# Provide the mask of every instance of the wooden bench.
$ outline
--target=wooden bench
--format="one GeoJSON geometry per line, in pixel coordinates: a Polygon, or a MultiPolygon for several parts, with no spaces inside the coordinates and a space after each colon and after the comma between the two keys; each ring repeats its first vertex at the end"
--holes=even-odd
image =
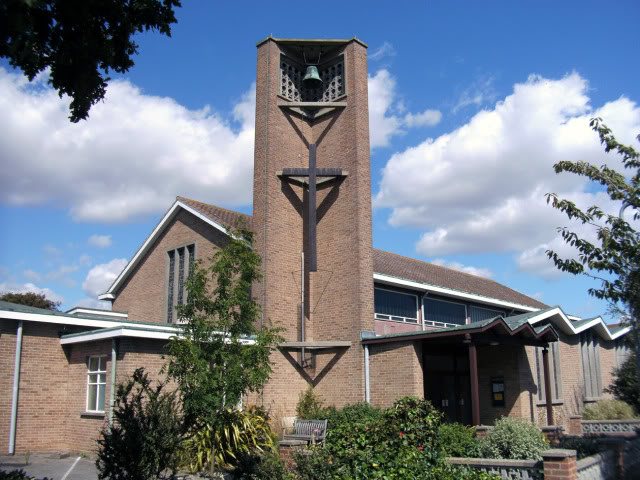
{"type": "Polygon", "coordinates": [[[326,440],[327,420],[307,420],[297,419],[294,424],[294,433],[288,434],[284,428],[283,431],[283,440],[301,440],[314,443],[322,441],[324,447],[326,440]]]}

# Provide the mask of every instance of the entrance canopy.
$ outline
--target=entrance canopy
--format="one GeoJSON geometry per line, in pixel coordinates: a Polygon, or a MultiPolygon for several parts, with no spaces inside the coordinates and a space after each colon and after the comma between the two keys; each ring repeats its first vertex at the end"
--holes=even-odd
{"type": "Polygon", "coordinates": [[[504,318],[500,316],[489,319],[464,325],[453,327],[371,337],[361,340],[364,345],[371,344],[410,341],[436,341],[440,344],[473,344],[478,346],[487,345],[510,344],[537,346],[545,347],[550,342],[558,341],[558,335],[551,324],[537,326],[529,324],[529,318],[535,315],[535,312],[519,315],[504,318]]]}

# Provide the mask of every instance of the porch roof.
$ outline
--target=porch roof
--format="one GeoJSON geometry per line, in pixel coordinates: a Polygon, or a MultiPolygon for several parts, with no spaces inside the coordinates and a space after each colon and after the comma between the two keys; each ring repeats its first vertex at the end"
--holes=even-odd
{"type": "Polygon", "coordinates": [[[475,344],[513,344],[543,346],[550,342],[558,341],[558,335],[551,324],[536,326],[530,324],[528,320],[537,313],[532,312],[505,318],[500,316],[459,326],[413,332],[377,336],[362,339],[362,344],[371,344],[421,340],[426,341],[438,341],[448,343],[470,343],[471,341],[475,344]]]}

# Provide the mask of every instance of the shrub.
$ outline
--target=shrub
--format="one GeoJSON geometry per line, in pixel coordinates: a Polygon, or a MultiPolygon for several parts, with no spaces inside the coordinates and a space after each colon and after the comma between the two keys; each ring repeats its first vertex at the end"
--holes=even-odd
{"type": "Polygon", "coordinates": [[[577,459],[579,460],[589,456],[602,452],[606,447],[601,441],[595,438],[583,437],[574,437],[570,438],[563,438],[557,448],[577,450],[577,459]]]}
{"type": "MultiPolygon", "coordinates": [[[[36,478],[30,476],[25,472],[21,469],[15,470],[8,472],[0,471],[0,480],[36,480],[36,478]]],[[[39,480],[49,480],[47,476],[39,480]]]]}
{"type": "Polygon", "coordinates": [[[180,454],[182,466],[194,471],[212,470],[235,465],[241,454],[260,454],[274,449],[275,439],[268,422],[268,418],[265,412],[254,407],[244,411],[239,411],[228,409],[218,412],[215,425],[206,425],[193,433],[184,444],[180,454]]]}
{"type": "Polygon", "coordinates": [[[296,475],[296,480],[322,480],[336,478],[340,478],[339,474],[339,470],[346,470],[337,463],[336,463],[327,449],[319,447],[312,447],[306,450],[298,450],[294,452],[295,469],[296,475]]]}
{"type": "Polygon", "coordinates": [[[155,388],[151,388],[151,383],[143,368],[138,368],[127,382],[118,386],[115,398],[114,412],[115,422],[111,425],[104,428],[98,441],[99,446],[96,463],[99,480],[144,480],[174,478],[177,467],[177,450],[183,439],[183,422],[177,412],[175,392],[165,392],[166,381],[159,383],[155,388]]]}
{"type": "Polygon", "coordinates": [[[312,386],[309,386],[306,391],[300,394],[296,409],[296,414],[299,419],[322,419],[326,414],[324,406],[324,402],[320,397],[315,394],[312,386]]]}
{"type": "Polygon", "coordinates": [[[640,384],[636,373],[635,354],[633,351],[622,365],[613,372],[614,378],[613,383],[605,390],[609,393],[612,393],[616,399],[623,401],[632,406],[632,407],[637,414],[640,414],[640,384]]]}
{"type": "Polygon", "coordinates": [[[232,477],[237,480],[293,480],[293,476],[287,471],[284,464],[281,460],[278,455],[272,452],[267,452],[262,455],[248,454],[241,454],[238,458],[235,469],[232,473],[232,477]]]}
{"type": "Polygon", "coordinates": [[[583,420],[621,420],[634,418],[634,413],[631,406],[623,401],[619,400],[612,400],[600,400],[593,404],[586,405],[583,412],[583,420]]]}
{"type": "Polygon", "coordinates": [[[474,429],[458,423],[451,423],[449,424],[442,424],[439,429],[437,438],[439,446],[445,456],[460,457],[466,457],[470,455],[476,442],[475,433],[474,429]]]}
{"type": "Polygon", "coordinates": [[[471,452],[475,457],[486,458],[513,459],[527,459],[536,460],[541,459],[541,452],[549,447],[549,443],[541,432],[535,425],[523,422],[517,419],[508,417],[503,417],[497,421],[494,428],[487,437],[478,441],[473,447],[471,452]]]}

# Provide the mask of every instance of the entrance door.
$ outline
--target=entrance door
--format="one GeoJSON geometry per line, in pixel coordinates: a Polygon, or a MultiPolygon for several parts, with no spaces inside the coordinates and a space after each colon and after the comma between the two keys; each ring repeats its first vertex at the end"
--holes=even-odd
{"type": "Polygon", "coordinates": [[[451,349],[447,352],[426,347],[423,348],[424,382],[424,397],[429,400],[444,413],[449,422],[459,422],[467,425],[471,424],[471,399],[468,357],[465,350],[456,351],[451,349]]]}

